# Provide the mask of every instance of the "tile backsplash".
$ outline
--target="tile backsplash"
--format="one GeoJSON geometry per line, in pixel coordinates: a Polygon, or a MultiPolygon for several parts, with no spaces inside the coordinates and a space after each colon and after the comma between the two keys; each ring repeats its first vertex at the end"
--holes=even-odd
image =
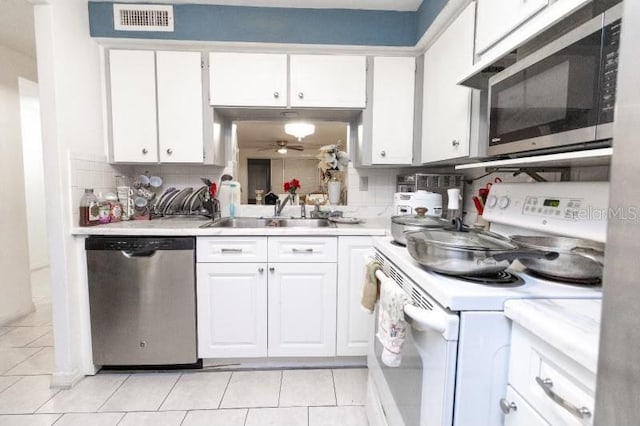
{"type": "MultiPolygon", "coordinates": [[[[143,174],[160,176],[163,180],[163,188],[171,186],[181,188],[190,186],[195,188],[202,185],[201,176],[216,182],[226,169],[217,166],[158,164],[136,165],[117,165],[109,164],[106,157],[81,154],[70,154],[73,222],[78,223],[78,205],[85,188],[93,188],[96,194],[115,191],[115,176],[125,175],[134,180],[136,176],[143,174]]],[[[340,208],[351,215],[364,217],[387,216],[392,214],[393,195],[396,191],[396,178],[398,174],[420,171],[416,168],[355,168],[350,165],[347,174],[348,196],[348,205],[340,208]]],[[[524,174],[515,177],[511,174],[497,173],[474,181],[465,187],[465,198],[464,209],[467,213],[466,223],[474,223],[477,217],[471,196],[478,193],[478,189],[497,176],[501,177],[506,182],[527,182],[532,180],[524,174]]],[[[609,166],[604,166],[575,168],[571,169],[571,181],[606,181],[609,177],[609,166]]],[[[481,169],[464,173],[469,180],[484,174],[481,169]]],[[[560,180],[559,173],[548,173],[543,175],[550,181],[560,180]]],[[[247,213],[254,212],[248,207],[247,213]]]]}
{"type": "Polygon", "coordinates": [[[106,156],[99,156],[77,153],[70,153],[69,158],[70,166],[71,200],[72,222],[73,227],[77,224],[79,219],[79,212],[78,208],[80,199],[84,193],[85,188],[93,188],[96,196],[101,193],[115,192],[116,182],[116,176],[123,175],[130,176],[133,172],[132,166],[118,165],[114,165],[107,162],[106,156]]]}

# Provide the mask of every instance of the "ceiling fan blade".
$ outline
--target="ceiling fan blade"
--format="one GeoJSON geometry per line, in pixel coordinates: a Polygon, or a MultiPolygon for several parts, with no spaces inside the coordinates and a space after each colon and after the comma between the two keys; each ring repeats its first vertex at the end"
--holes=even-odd
{"type": "Polygon", "coordinates": [[[277,146],[268,146],[270,147],[266,147],[257,149],[257,151],[264,151],[276,149],[280,148],[277,146]]]}
{"type": "Polygon", "coordinates": [[[287,149],[290,149],[298,151],[304,151],[304,147],[300,146],[287,146],[287,149]]]}

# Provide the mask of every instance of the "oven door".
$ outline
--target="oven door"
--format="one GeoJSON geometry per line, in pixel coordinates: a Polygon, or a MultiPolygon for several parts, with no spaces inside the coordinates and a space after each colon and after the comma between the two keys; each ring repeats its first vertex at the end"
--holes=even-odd
{"type": "MultiPolygon", "coordinates": [[[[439,426],[452,424],[454,397],[459,317],[435,305],[430,310],[414,306],[405,307],[405,318],[410,325],[407,330],[406,339],[402,351],[402,361],[400,367],[388,367],[381,361],[382,346],[376,337],[378,326],[377,321],[368,356],[368,364],[370,375],[377,394],[385,419],[370,419],[370,424],[386,424],[390,426],[439,426]]],[[[376,320],[378,312],[376,308],[376,320]]]]}
{"type": "Polygon", "coordinates": [[[599,75],[602,44],[602,18],[592,20],[518,62],[490,79],[490,129],[488,155],[496,155],[514,153],[595,141],[599,109],[599,75]]]}

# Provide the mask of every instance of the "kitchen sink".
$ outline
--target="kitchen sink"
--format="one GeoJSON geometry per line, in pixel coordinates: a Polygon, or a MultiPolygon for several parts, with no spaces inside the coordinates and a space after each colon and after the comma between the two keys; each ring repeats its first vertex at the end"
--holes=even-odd
{"type": "Polygon", "coordinates": [[[201,226],[201,228],[217,227],[228,228],[260,228],[283,227],[295,227],[318,228],[336,227],[335,223],[325,219],[290,218],[263,218],[240,217],[236,218],[225,218],[207,223],[201,226]]]}

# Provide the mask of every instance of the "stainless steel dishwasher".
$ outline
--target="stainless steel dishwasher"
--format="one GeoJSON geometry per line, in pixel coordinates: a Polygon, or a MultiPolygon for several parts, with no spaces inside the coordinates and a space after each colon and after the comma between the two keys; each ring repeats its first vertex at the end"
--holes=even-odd
{"type": "Polygon", "coordinates": [[[96,236],[85,239],[87,259],[93,358],[95,364],[102,366],[142,366],[197,365],[195,270],[195,239],[191,237],[112,237],[96,236]]]}

